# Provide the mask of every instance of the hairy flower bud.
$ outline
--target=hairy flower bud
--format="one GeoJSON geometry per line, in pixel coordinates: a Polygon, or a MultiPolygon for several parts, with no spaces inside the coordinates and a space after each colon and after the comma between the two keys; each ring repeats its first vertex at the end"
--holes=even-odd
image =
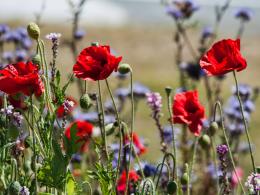
{"type": "Polygon", "coordinates": [[[218,123],[214,121],[210,124],[209,130],[209,134],[213,136],[217,131],[219,128],[218,123]]]}
{"type": "Polygon", "coordinates": [[[92,102],[88,94],[83,94],[80,99],[80,106],[82,109],[86,109],[87,110],[92,106],[92,102]]]}
{"type": "Polygon", "coordinates": [[[41,61],[40,55],[38,54],[37,54],[33,56],[32,59],[33,64],[40,65],[41,61]]]}
{"type": "Polygon", "coordinates": [[[211,143],[210,137],[206,134],[205,134],[201,136],[199,140],[199,143],[203,149],[208,149],[211,143]]]}
{"type": "Polygon", "coordinates": [[[29,25],[27,27],[27,31],[29,36],[33,39],[37,40],[39,38],[40,34],[40,30],[39,26],[35,23],[31,22],[33,23],[29,23],[29,25]]]}
{"type": "Polygon", "coordinates": [[[132,71],[131,66],[129,64],[123,63],[125,64],[120,64],[118,68],[119,73],[124,74],[126,74],[132,71]]]}
{"type": "Polygon", "coordinates": [[[170,194],[174,194],[177,190],[177,186],[176,182],[172,180],[173,181],[169,181],[167,185],[167,193],[170,194]]]}

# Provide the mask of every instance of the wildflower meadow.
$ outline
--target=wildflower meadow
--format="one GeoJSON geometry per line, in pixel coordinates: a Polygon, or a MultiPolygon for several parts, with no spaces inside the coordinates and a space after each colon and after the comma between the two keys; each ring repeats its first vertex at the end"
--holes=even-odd
{"type": "Polygon", "coordinates": [[[193,18],[201,9],[200,4],[194,0],[158,0],[157,5],[170,20],[165,34],[153,32],[159,25],[153,25],[147,30],[141,30],[137,41],[131,45],[131,38],[135,33],[131,27],[110,32],[104,27],[89,33],[82,24],[81,16],[88,5],[88,0],[67,0],[71,18],[67,21],[62,30],[56,26],[42,22],[45,5],[31,22],[7,22],[1,20],[0,29],[0,195],[92,195],[153,195],[166,194],[189,195],[258,195],[260,191],[260,173],[258,147],[258,129],[256,115],[259,104],[258,97],[260,90],[259,79],[246,73],[254,66],[251,59],[257,54],[251,55],[249,61],[245,53],[249,44],[244,41],[244,35],[247,31],[247,26],[254,17],[254,13],[250,8],[238,7],[232,17],[236,22],[231,28],[237,29],[235,34],[223,37],[221,26],[234,1],[228,0],[217,4],[213,13],[215,22],[200,26],[193,18]],[[142,68],[143,59],[150,59],[149,63],[156,64],[142,68]],[[131,56],[134,52],[139,53],[133,61],[131,56]],[[161,44],[165,38],[169,46],[161,44]],[[119,45],[130,45],[121,50],[119,45]],[[169,63],[173,68],[165,67],[165,63],[169,63]],[[240,81],[242,74],[248,78],[240,81]],[[126,35],[120,38],[120,33],[126,35]]]}

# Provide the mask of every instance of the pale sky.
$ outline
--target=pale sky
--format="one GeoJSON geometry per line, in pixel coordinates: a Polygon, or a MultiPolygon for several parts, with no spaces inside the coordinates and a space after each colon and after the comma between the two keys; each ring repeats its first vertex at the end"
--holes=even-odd
{"type": "MultiPolygon", "coordinates": [[[[82,21],[86,21],[88,23],[92,23],[104,25],[122,25],[131,20],[131,15],[129,15],[129,11],[127,6],[122,6],[122,2],[136,2],[158,2],[159,10],[161,5],[159,4],[160,0],[99,0],[88,0],[85,6],[84,11],[82,15],[82,21]]],[[[41,6],[42,0],[0,0],[0,23],[4,22],[8,19],[22,19],[26,22],[32,21],[35,17],[35,13],[39,12],[41,6]]],[[[44,22],[66,22],[70,17],[69,9],[66,0],[46,0],[46,9],[44,10],[43,19],[44,22]]],[[[259,7],[260,9],[260,0],[233,0],[232,3],[233,6],[244,6],[248,7],[253,6],[254,8],[259,7]]],[[[195,0],[201,5],[210,5],[223,4],[226,0],[195,0]]],[[[146,11],[144,6],[143,12],[146,11]]]]}

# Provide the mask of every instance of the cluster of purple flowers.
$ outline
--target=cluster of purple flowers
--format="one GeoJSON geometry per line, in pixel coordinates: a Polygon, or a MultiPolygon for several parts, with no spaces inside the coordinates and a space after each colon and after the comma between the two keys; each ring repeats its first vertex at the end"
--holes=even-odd
{"type": "Polygon", "coordinates": [[[7,64],[13,63],[21,61],[26,61],[30,55],[29,51],[32,45],[32,42],[27,33],[27,29],[23,27],[19,27],[15,29],[11,29],[10,27],[5,24],[0,24],[0,45],[3,49],[5,44],[8,44],[13,43],[15,48],[14,51],[6,51],[1,54],[2,63],[7,64]]]}
{"type": "Polygon", "coordinates": [[[171,2],[173,3],[172,4],[167,6],[166,9],[167,14],[168,14],[176,20],[181,19],[183,19],[190,18],[194,12],[198,10],[199,8],[198,4],[195,1],[191,0],[175,0],[171,2]]]}
{"type": "Polygon", "coordinates": [[[14,111],[14,107],[11,105],[7,106],[6,108],[2,108],[0,112],[2,114],[5,116],[9,117],[12,121],[15,126],[20,127],[21,127],[23,119],[23,116],[19,113],[21,112],[18,112],[14,111]]]}

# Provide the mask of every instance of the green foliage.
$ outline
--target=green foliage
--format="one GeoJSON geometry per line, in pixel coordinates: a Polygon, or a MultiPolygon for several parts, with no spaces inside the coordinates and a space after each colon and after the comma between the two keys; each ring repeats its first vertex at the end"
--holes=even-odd
{"type": "Polygon", "coordinates": [[[69,157],[67,158],[71,158],[71,157],[74,153],[78,152],[81,146],[82,146],[82,142],[78,142],[78,138],[76,134],[77,134],[77,125],[76,123],[72,125],[70,129],[70,139],[68,139],[65,135],[64,138],[64,144],[66,152],[66,155],[69,157]]]}
{"type": "Polygon", "coordinates": [[[42,168],[41,167],[38,173],[38,181],[42,183],[42,184],[50,187],[54,187],[58,189],[63,189],[64,183],[66,181],[66,177],[67,167],[69,162],[67,158],[63,155],[59,144],[58,144],[54,139],[52,143],[54,154],[51,160],[49,161],[46,160],[46,161],[42,168]]]}
{"type": "MultiPolygon", "coordinates": [[[[108,162],[102,163],[100,160],[99,162],[95,164],[95,170],[93,171],[87,171],[87,176],[91,179],[93,180],[97,180],[100,186],[102,194],[105,195],[110,195],[115,194],[115,186],[116,186],[114,182],[115,180],[115,171],[112,166],[112,153],[109,157],[108,162]]],[[[101,158],[100,153],[101,155],[101,151],[97,148],[96,149],[97,155],[99,156],[99,160],[101,158]]]]}
{"type": "Polygon", "coordinates": [[[70,172],[67,173],[66,182],[66,190],[68,195],[75,195],[76,193],[76,183],[70,172]]]}

